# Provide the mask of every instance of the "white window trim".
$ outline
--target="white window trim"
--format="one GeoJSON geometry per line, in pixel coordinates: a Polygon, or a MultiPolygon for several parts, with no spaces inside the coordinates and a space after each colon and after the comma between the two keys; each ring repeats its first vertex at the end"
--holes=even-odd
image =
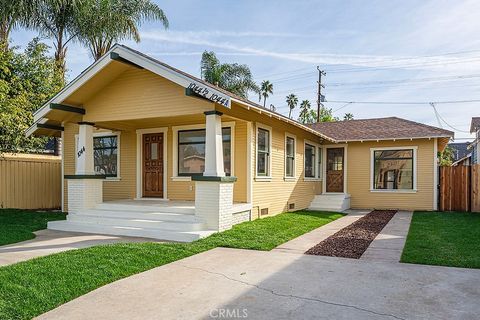
{"type": "Polygon", "coordinates": [[[271,181],[272,177],[272,127],[263,124],[256,121],[255,138],[255,180],[258,181],[271,181]],[[269,131],[269,155],[268,174],[265,176],[259,176],[258,173],[258,139],[259,129],[263,129],[269,131]]]}
{"type": "MultiPolygon", "coordinates": [[[[321,148],[320,144],[319,144],[307,139],[304,139],[303,152],[304,157],[303,168],[303,175],[304,181],[321,181],[322,174],[321,173],[321,169],[319,166],[318,160],[319,152],[320,152],[322,148],[321,148]],[[315,147],[315,154],[314,173],[315,177],[306,177],[305,174],[305,163],[306,159],[305,154],[305,150],[306,144],[310,145],[315,147]]],[[[322,157],[322,163],[323,161],[323,155],[322,157]]]]}
{"type": "Polygon", "coordinates": [[[348,195],[348,191],[347,189],[348,185],[347,181],[348,177],[348,144],[344,143],[345,144],[336,144],[322,145],[322,177],[326,177],[322,181],[322,194],[344,194],[348,195]],[[327,192],[326,187],[327,155],[327,149],[331,148],[344,148],[343,171],[344,186],[343,189],[344,191],[340,193],[336,192],[327,192]]]}
{"type": "Polygon", "coordinates": [[[137,145],[136,166],[136,200],[147,199],[159,199],[168,200],[167,187],[167,176],[168,172],[167,161],[168,156],[167,153],[167,145],[168,141],[167,137],[168,129],[167,127],[163,127],[159,128],[141,129],[136,130],[137,137],[136,141],[137,145]],[[142,166],[143,144],[142,137],[143,139],[143,134],[148,134],[151,133],[163,133],[163,166],[164,170],[163,179],[163,198],[143,198],[143,179],[142,166]]]}
{"type": "MultiPolygon", "coordinates": [[[[120,152],[121,146],[121,132],[119,131],[107,131],[103,132],[97,132],[93,133],[93,137],[116,136],[117,136],[117,176],[115,177],[105,177],[105,181],[120,181],[121,179],[120,162],[121,150],[120,152]]],[[[78,141],[79,135],[75,133],[75,150],[77,150],[78,146],[78,141]]],[[[75,168],[77,165],[77,157],[75,157],[75,168]]]]}
{"type": "Polygon", "coordinates": [[[287,181],[296,181],[296,173],[297,153],[297,141],[296,136],[290,133],[286,132],[285,133],[284,154],[284,180],[287,181]],[[294,148],[293,152],[294,156],[293,163],[293,175],[291,176],[287,176],[287,171],[286,173],[287,167],[287,138],[289,138],[293,139],[294,143],[294,148]]]}
{"type": "Polygon", "coordinates": [[[399,146],[397,147],[388,147],[370,148],[370,192],[375,193],[417,193],[417,156],[418,146],[399,146]],[[374,176],[374,151],[384,151],[388,150],[413,150],[413,189],[374,189],[374,182],[373,184],[374,176]]]}
{"type": "MultiPolygon", "coordinates": [[[[187,130],[206,129],[206,124],[194,124],[190,125],[176,126],[172,127],[173,135],[173,143],[172,147],[173,153],[172,157],[173,159],[173,171],[171,179],[173,181],[191,181],[191,176],[178,176],[178,132],[181,131],[187,130]]],[[[235,121],[230,121],[228,122],[222,122],[222,128],[227,128],[227,127],[231,129],[231,176],[234,176],[234,162],[235,156],[234,152],[235,148],[235,121]]]]}

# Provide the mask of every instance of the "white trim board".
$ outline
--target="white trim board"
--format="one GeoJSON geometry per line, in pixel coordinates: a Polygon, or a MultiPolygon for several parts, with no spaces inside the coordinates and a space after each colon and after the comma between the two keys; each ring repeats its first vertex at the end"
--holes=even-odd
{"type": "Polygon", "coordinates": [[[167,200],[168,198],[167,182],[168,168],[168,164],[167,160],[168,156],[167,152],[168,136],[168,127],[161,127],[159,128],[140,129],[136,130],[136,142],[137,146],[136,151],[137,151],[136,160],[136,199],[149,199],[147,198],[143,198],[143,175],[142,170],[143,138],[143,134],[154,133],[163,133],[163,171],[163,198],[154,198],[159,199],[167,200]]]}
{"type": "Polygon", "coordinates": [[[272,138],[273,132],[272,127],[263,124],[259,122],[256,122],[255,125],[255,180],[258,181],[271,181],[272,177],[272,138]],[[258,173],[258,137],[259,129],[261,129],[265,130],[269,132],[269,147],[268,154],[269,152],[268,163],[268,171],[266,175],[264,176],[259,176],[258,173]]]}

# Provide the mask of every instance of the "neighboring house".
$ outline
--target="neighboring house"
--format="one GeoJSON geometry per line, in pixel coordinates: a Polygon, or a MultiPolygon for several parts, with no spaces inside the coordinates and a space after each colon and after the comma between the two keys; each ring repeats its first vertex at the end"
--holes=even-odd
{"type": "Polygon", "coordinates": [[[470,131],[470,133],[475,133],[475,139],[469,146],[470,151],[471,149],[472,158],[471,160],[472,164],[479,164],[480,162],[480,117],[472,117],[470,131]]]}
{"type": "Polygon", "coordinates": [[[70,212],[67,221],[49,223],[51,229],[131,235],[183,241],[190,241],[214,232],[228,229],[235,223],[292,210],[304,209],[343,210],[349,208],[387,208],[433,210],[437,209],[437,151],[443,150],[454,134],[450,131],[394,117],[304,125],[226,91],[124,46],[116,45],[107,54],[97,61],[34,114],[35,123],[26,134],[59,136],[63,139],[63,169],[64,179],[63,210],[70,212]],[[170,200],[166,201],[148,201],[152,199],[170,200]]]}
{"type": "Polygon", "coordinates": [[[470,142],[464,142],[462,143],[449,143],[448,146],[449,147],[453,150],[453,157],[452,166],[464,165],[468,166],[471,162],[471,153],[469,149],[470,142]]]}

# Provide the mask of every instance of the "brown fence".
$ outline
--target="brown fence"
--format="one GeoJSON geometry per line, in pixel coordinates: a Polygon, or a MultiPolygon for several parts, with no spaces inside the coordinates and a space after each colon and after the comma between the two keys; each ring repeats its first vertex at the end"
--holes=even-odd
{"type": "Polygon", "coordinates": [[[439,209],[442,211],[469,211],[480,212],[480,196],[479,192],[480,172],[480,165],[473,165],[470,166],[440,167],[439,202],[439,209]]]}
{"type": "Polygon", "coordinates": [[[8,155],[4,154],[0,156],[0,207],[5,208],[40,209],[46,209],[59,208],[61,203],[61,158],[56,156],[40,155],[22,154],[8,155]]]}

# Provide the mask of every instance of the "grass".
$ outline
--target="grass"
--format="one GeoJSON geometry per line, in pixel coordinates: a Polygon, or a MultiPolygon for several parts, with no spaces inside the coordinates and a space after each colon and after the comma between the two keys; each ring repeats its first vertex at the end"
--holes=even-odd
{"type": "Polygon", "coordinates": [[[29,211],[14,209],[0,209],[0,245],[10,244],[35,238],[34,231],[45,229],[48,221],[61,220],[65,220],[65,214],[56,212],[41,212],[29,211]]]}
{"type": "Polygon", "coordinates": [[[480,268],[480,214],[476,213],[444,212],[415,212],[413,216],[406,243],[402,255],[401,262],[445,266],[471,268],[480,268]]]}
{"type": "Polygon", "coordinates": [[[0,268],[0,319],[30,319],[97,288],[125,277],[193,255],[217,247],[224,247],[263,250],[270,250],[287,241],[343,216],[337,213],[315,212],[301,212],[285,213],[276,216],[244,223],[235,226],[230,230],[187,244],[173,243],[135,243],[107,245],[69,251],[35,259],[0,268]]]}

